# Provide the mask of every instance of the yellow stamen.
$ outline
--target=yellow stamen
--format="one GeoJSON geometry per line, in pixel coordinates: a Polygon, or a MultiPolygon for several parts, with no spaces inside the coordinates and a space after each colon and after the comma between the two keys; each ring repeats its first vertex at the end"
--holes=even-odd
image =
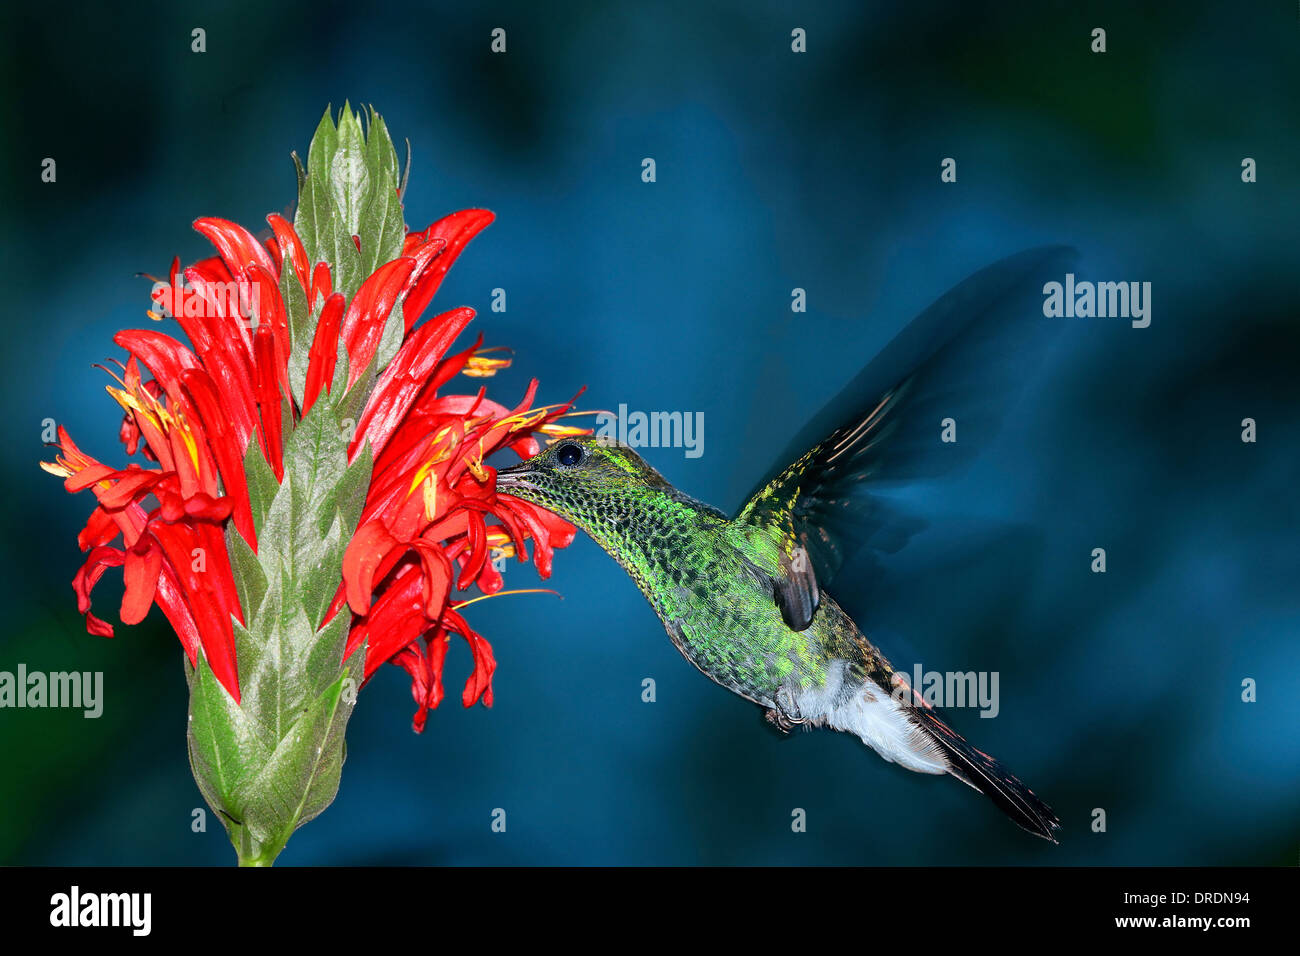
{"type": "Polygon", "coordinates": [[[513,590],[500,591],[493,594],[483,595],[465,601],[455,602],[450,605],[452,609],[458,611],[462,608],[477,602],[491,598],[509,595],[535,593],[548,593],[563,598],[558,592],[551,589],[519,589],[513,590]]]}
{"type": "Polygon", "coordinates": [[[201,472],[197,439],[178,408],[174,421],[178,425],[177,430],[188,454],[196,475],[201,472]]]}
{"type": "Polygon", "coordinates": [[[466,458],[465,463],[469,471],[473,474],[475,478],[481,482],[485,482],[488,477],[487,472],[483,464],[483,445],[482,438],[480,438],[477,458],[466,458]]]}
{"type": "Polygon", "coordinates": [[[566,426],[553,423],[548,423],[540,426],[537,430],[549,436],[548,443],[567,437],[574,437],[589,434],[592,429],[573,426],[566,426]]]}
{"type": "Polygon", "coordinates": [[[532,430],[537,427],[537,423],[545,420],[549,414],[549,410],[558,407],[558,405],[548,405],[499,419],[493,424],[493,428],[504,426],[508,426],[513,430],[532,430]]]}
{"type": "Polygon", "coordinates": [[[106,385],[106,392],[128,413],[132,413],[145,419],[166,437],[175,432],[181,440],[196,475],[201,472],[201,468],[198,441],[179,407],[172,410],[165,408],[160,401],[138,384],[135,389],[128,389],[122,379],[109,370],[105,370],[117,381],[123,385],[121,389],[106,385]]]}
{"type": "Polygon", "coordinates": [[[432,437],[429,448],[435,452],[416,471],[408,491],[408,496],[412,494],[429,475],[434,467],[448,458],[452,449],[458,441],[453,434],[453,443],[445,449],[438,449],[439,445],[451,430],[451,426],[445,426],[432,437]]]}
{"type": "Polygon", "coordinates": [[[152,425],[161,432],[165,432],[167,422],[170,417],[152,396],[142,391],[132,392],[106,385],[106,390],[123,409],[129,413],[135,413],[149,420],[152,425]]]}
{"type": "Polygon", "coordinates": [[[437,484],[435,476],[429,475],[424,479],[422,491],[425,517],[426,521],[434,521],[437,514],[437,484]]]}
{"type": "Polygon", "coordinates": [[[508,368],[512,363],[512,357],[502,358],[488,358],[486,353],[501,351],[510,351],[503,347],[492,347],[477,350],[471,356],[460,372],[468,377],[492,377],[499,369],[508,368]]]}
{"type": "MultiPolygon", "coordinates": [[[[66,479],[97,463],[83,455],[79,455],[71,458],[61,454],[56,456],[56,462],[52,463],[42,461],[38,463],[43,470],[50,474],[66,479]]],[[[115,479],[101,479],[94,484],[106,490],[113,489],[115,479]]]]}

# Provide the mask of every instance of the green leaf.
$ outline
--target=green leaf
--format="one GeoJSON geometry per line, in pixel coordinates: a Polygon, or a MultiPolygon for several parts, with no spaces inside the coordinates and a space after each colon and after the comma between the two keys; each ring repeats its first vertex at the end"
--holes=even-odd
{"type": "Polygon", "coordinates": [[[227,545],[233,574],[245,622],[252,620],[266,593],[268,585],[267,578],[256,555],[231,522],[226,531],[227,545]]]}
{"type": "Polygon", "coordinates": [[[255,529],[260,540],[271,504],[281,489],[273,471],[263,455],[256,435],[252,435],[246,450],[243,464],[255,529]]]}
{"type": "MultiPolygon", "coordinates": [[[[293,554],[294,535],[292,506],[294,477],[290,471],[286,471],[277,493],[267,509],[263,527],[258,532],[259,543],[258,556],[264,570],[275,568],[277,562],[293,554]]],[[[273,576],[268,572],[269,579],[273,576]]]]}
{"type": "Polygon", "coordinates": [[[308,567],[297,590],[300,600],[312,627],[318,627],[339,588],[343,555],[347,542],[344,537],[341,516],[335,510],[334,518],[323,541],[323,559],[314,565],[308,567]]]}
{"type": "Polygon", "coordinates": [[[338,484],[335,504],[343,519],[343,528],[349,538],[358,526],[368,491],[373,467],[373,456],[369,441],[366,441],[338,484]]]}
{"type": "Polygon", "coordinates": [[[370,192],[370,177],[365,158],[365,137],[358,115],[345,103],[338,126],[337,135],[337,147],[330,161],[329,180],[335,207],[341,219],[341,225],[350,237],[359,232],[361,208],[364,200],[370,192]]]}
{"type": "MultiPolygon", "coordinates": [[[[291,151],[291,159],[295,168],[296,178],[298,191],[301,192],[307,177],[307,172],[299,156],[296,151],[291,151]]],[[[409,159],[409,143],[408,145],[408,161],[409,159]]],[[[327,107],[326,115],[328,116],[329,112],[327,107]]]]}
{"type": "Polygon", "coordinates": [[[187,737],[192,771],[206,801],[225,820],[240,824],[243,817],[243,792],[249,781],[270,756],[271,749],[261,737],[257,724],[235,701],[215,677],[201,654],[191,677],[191,693],[187,737]]]}
{"type": "MultiPolygon", "coordinates": [[[[355,382],[337,401],[335,412],[341,429],[349,425],[353,432],[377,379],[374,358],[355,382]]],[[[341,389],[344,380],[341,376],[336,378],[336,392],[341,389]]]]}
{"type": "Polygon", "coordinates": [[[398,187],[398,165],[396,152],[383,119],[372,107],[366,149],[366,163],[372,188],[363,208],[358,226],[363,269],[368,274],[373,273],[379,266],[400,256],[404,241],[405,229],[398,187]]]}
{"type": "Polygon", "coordinates": [[[310,523],[320,534],[324,534],[332,515],[321,510],[331,492],[342,478],[347,468],[347,442],[328,402],[317,402],[289,435],[285,449],[285,474],[293,476],[293,515],[297,521],[310,523]],[[324,525],[312,519],[324,518],[324,525]]]}
{"type": "MultiPolygon", "coordinates": [[[[308,679],[316,693],[322,693],[339,675],[343,666],[343,655],[350,630],[351,613],[345,606],[327,625],[316,633],[306,668],[308,679]]],[[[364,655],[354,667],[363,667],[364,655]]],[[[353,668],[354,676],[361,672],[353,668]]]]}
{"type": "Polygon", "coordinates": [[[240,665],[241,692],[244,709],[263,731],[263,737],[273,744],[280,739],[311,690],[305,683],[304,675],[313,633],[304,616],[301,621],[294,620],[292,606],[286,608],[278,591],[271,591],[252,631],[235,624],[236,650],[240,665]]]}
{"type": "Polygon", "coordinates": [[[346,671],[308,706],[281,741],[255,778],[247,786],[249,812],[244,822],[262,843],[283,845],[295,829],[319,815],[336,797],[344,756],[344,731],[356,698],[345,699],[345,687],[355,685],[357,679],[346,671]]]}
{"type": "Polygon", "coordinates": [[[332,108],[327,106],[314,134],[309,148],[307,170],[308,178],[314,177],[321,180],[327,180],[330,162],[338,144],[338,134],[332,115],[332,108]]]}
{"type": "Polygon", "coordinates": [[[408,138],[405,142],[406,148],[406,161],[402,171],[398,189],[399,199],[404,200],[407,188],[411,162],[411,144],[408,138]]]}
{"type": "Polygon", "coordinates": [[[335,203],[335,199],[327,173],[323,177],[311,173],[302,191],[294,226],[313,262],[325,261],[330,265],[333,291],[340,292],[349,300],[359,287],[364,278],[360,255],[335,203]]]}
{"type": "Polygon", "coordinates": [[[375,366],[377,374],[382,373],[401,348],[406,333],[401,302],[397,302],[387,320],[375,355],[375,366]]]}
{"type": "Polygon", "coordinates": [[[396,151],[385,122],[378,112],[371,106],[368,113],[369,124],[366,143],[366,163],[372,177],[378,180],[385,179],[392,182],[396,187],[399,174],[399,166],[396,151]]]}
{"type": "Polygon", "coordinates": [[[308,309],[306,294],[297,276],[296,270],[290,266],[286,254],[286,266],[281,270],[280,289],[287,313],[291,345],[288,366],[290,388],[299,405],[304,401],[305,383],[310,357],[310,349],[314,338],[319,315],[313,315],[308,309]]]}
{"type": "Polygon", "coordinates": [[[360,116],[346,103],[335,126],[328,109],[317,129],[309,151],[305,179],[300,184],[296,228],[313,262],[324,261],[330,265],[334,289],[350,300],[362,282],[379,265],[400,255],[405,229],[399,194],[399,169],[395,150],[383,119],[372,109],[369,113],[369,132],[363,130],[360,116]],[[361,252],[353,241],[355,235],[360,243],[361,252]]]}

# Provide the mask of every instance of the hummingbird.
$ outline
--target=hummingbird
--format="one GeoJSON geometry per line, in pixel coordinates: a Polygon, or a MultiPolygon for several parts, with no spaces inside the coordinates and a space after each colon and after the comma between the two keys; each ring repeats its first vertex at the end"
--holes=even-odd
{"type": "Polygon", "coordinates": [[[496,472],[497,490],[556,512],[584,531],[629,573],[681,654],[710,680],[761,707],[764,719],[782,733],[824,727],[855,735],[883,758],[913,772],[951,775],[986,796],[1021,828],[1056,844],[1060,822],[1051,809],[999,762],[967,742],[917,693],[831,595],[837,573],[851,554],[866,547],[881,555],[896,553],[923,524],[888,496],[890,486],[940,475],[973,458],[989,441],[1060,325],[1042,314],[1041,283],[1067,266],[1073,251],[1059,246],[1021,252],[973,274],[912,320],[797,436],[733,517],[676,489],[633,449],[603,436],[564,437],[530,459],[496,472]]]}

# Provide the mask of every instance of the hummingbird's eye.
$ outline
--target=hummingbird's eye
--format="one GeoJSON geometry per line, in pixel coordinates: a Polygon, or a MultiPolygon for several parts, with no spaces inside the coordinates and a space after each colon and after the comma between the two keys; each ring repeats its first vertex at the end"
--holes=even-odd
{"type": "Polygon", "coordinates": [[[577,444],[569,443],[565,443],[558,448],[556,452],[556,461],[563,466],[572,466],[578,464],[581,460],[583,456],[582,449],[577,444]]]}

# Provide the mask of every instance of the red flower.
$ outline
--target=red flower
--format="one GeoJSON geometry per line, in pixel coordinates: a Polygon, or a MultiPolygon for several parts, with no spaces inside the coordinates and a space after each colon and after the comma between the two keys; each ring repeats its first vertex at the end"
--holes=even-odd
{"type": "Polygon", "coordinates": [[[359,526],[346,549],[338,591],[325,620],[346,609],[353,617],[345,658],[366,641],[365,677],[389,660],[409,671],[417,705],[416,730],[442,698],[442,665],[451,633],[468,641],[475,663],[461,701],[491,703],[492,649],[463,619],[450,594],[475,584],[486,596],[500,591],[503,582],[490,557],[513,554],[526,561],[529,538],[540,576],[549,576],[553,549],[569,545],[575,530],[564,520],[520,500],[495,495],[495,471],[482,460],[504,446],[529,457],[539,450],[536,434],[576,432],[555,422],[572,404],[533,408],[536,380],[513,410],[477,394],[439,394],[457,374],[486,375],[505,362],[480,355],[478,344],[449,356],[448,350],[475,314],[463,307],[418,322],[459,251],[494,218],[484,210],[466,210],[406,236],[401,256],[376,268],[348,301],[333,286],[329,264],[311,263],[293,227],[278,215],[268,217],[273,236],[264,245],[237,224],[211,217],[194,223],[220,253],[184,270],[185,285],[178,283],[178,260],[154,300],[180,324],[192,347],[151,329],[119,332],[114,340],[130,354],[110,392],[125,411],[119,435],[129,455],[139,451],[156,469],[132,464],[118,471],[82,453],[61,428],[57,461],[42,467],[63,477],[70,493],[91,488],[98,502],[78,540],[88,557],[73,584],[90,633],[112,636],[112,626],[90,613],[90,592],[107,567],[122,566],[126,584],[120,619],[136,624],[156,602],[174,627],[193,666],[201,652],[216,677],[238,702],[240,694],[232,621],[245,622],[224,534],[229,523],[256,553],[257,535],[244,462],[246,449],[254,441],[279,482],[284,478],[285,424],[299,422],[322,396],[356,386],[379,351],[389,316],[400,302],[405,326],[403,344],[376,380],[357,421],[347,454],[352,462],[368,445],[374,464],[359,526]],[[300,402],[290,386],[291,332],[281,282],[286,269],[317,318],[300,402]],[[340,342],[348,359],[346,382],[335,379],[340,342]]]}

